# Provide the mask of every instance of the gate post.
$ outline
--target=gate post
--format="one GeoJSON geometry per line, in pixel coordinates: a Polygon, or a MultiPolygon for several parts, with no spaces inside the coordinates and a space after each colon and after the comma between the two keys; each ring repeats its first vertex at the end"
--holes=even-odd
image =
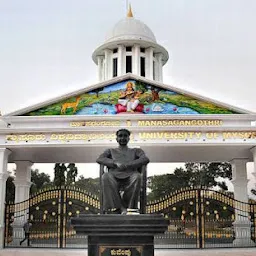
{"type": "Polygon", "coordinates": [[[0,249],[4,247],[4,240],[5,220],[5,204],[6,186],[6,182],[8,175],[9,177],[7,170],[8,157],[11,152],[11,151],[5,148],[1,148],[0,151],[0,249]]]}
{"type": "Polygon", "coordinates": [[[24,237],[24,233],[23,226],[25,222],[29,219],[29,203],[27,208],[23,210],[23,213],[19,212],[19,207],[18,203],[20,203],[29,200],[30,189],[31,183],[31,168],[33,164],[32,162],[28,161],[15,161],[16,167],[16,177],[14,181],[15,187],[15,212],[14,221],[12,225],[13,229],[13,240],[12,244],[15,245],[19,245],[20,240],[24,237]]]}
{"type": "Polygon", "coordinates": [[[235,207],[234,205],[235,211],[235,220],[233,224],[235,235],[235,239],[233,242],[234,246],[241,246],[245,247],[254,245],[254,243],[251,239],[251,221],[249,220],[248,203],[248,198],[247,185],[248,181],[247,176],[246,164],[248,161],[248,159],[234,159],[231,161],[232,167],[232,182],[234,186],[234,191],[235,207]]]}

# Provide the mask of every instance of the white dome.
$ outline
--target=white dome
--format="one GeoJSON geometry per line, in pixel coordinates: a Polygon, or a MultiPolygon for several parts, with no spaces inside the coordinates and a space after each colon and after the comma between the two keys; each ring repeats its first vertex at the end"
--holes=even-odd
{"type": "Polygon", "coordinates": [[[156,43],[156,39],[153,33],[149,27],[142,22],[132,17],[127,17],[124,19],[120,20],[108,34],[107,34],[105,43],[112,42],[122,40],[142,40],[156,43]]]}

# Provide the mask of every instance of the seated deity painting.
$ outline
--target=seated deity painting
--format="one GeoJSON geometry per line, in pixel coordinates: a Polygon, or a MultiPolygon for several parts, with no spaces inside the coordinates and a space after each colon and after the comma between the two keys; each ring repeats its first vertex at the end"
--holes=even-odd
{"type": "Polygon", "coordinates": [[[145,115],[160,114],[182,114],[228,114],[235,113],[234,111],[221,106],[190,95],[181,93],[174,90],[164,88],[137,80],[128,79],[126,80],[104,86],[92,88],[88,90],[84,89],[84,93],[75,94],[73,95],[57,101],[46,106],[42,104],[43,106],[23,115],[35,116],[42,115],[104,115],[141,114],[145,115]]]}

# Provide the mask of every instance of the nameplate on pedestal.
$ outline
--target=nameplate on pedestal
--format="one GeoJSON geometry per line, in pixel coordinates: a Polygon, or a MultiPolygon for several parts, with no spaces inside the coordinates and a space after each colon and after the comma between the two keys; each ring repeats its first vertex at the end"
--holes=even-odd
{"type": "Polygon", "coordinates": [[[142,256],[142,246],[99,246],[99,256],[142,256]]]}

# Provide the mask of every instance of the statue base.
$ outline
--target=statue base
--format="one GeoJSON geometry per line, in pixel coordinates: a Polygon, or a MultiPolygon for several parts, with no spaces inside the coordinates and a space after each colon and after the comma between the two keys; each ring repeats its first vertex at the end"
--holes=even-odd
{"type": "Polygon", "coordinates": [[[88,235],[88,255],[93,256],[110,256],[114,255],[137,256],[154,256],[154,235],[165,232],[168,227],[168,221],[160,214],[123,215],[116,214],[100,215],[85,215],[85,214],[71,219],[71,224],[75,229],[77,234],[84,234],[88,235]]]}

